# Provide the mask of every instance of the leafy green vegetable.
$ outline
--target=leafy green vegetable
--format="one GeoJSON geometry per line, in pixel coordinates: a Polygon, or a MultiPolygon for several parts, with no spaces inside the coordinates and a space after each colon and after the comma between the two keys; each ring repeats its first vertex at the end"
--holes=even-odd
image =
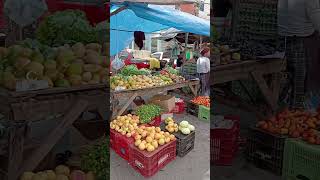
{"type": "Polygon", "coordinates": [[[136,112],[136,115],[138,115],[141,123],[147,123],[151,122],[154,118],[160,115],[162,111],[162,108],[159,106],[152,104],[149,104],[145,105],[139,106],[136,112]]]}
{"type": "Polygon", "coordinates": [[[109,167],[109,142],[109,137],[107,137],[105,141],[101,144],[92,147],[88,153],[81,157],[81,168],[85,171],[91,171],[95,174],[96,178],[96,180],[103,180],[108,179],[110,174],[109,167]]]}
{"type": "Polygon", "coordinates": [[[146,74],[150,73],[145,70],[139,70],[136,65],[128,65],[121,69],[120,74],[124,76],[140,75],[148,75],[146,74]]]}
{"type": "Polygon", "coordinates": [[[65,10],[67,11],[62,11],[54,13],[54,14],[47,17],[42,21],[37,31],[37,39],[42,43],[46,45],[53,46],[60,46],[66,44],[73,44],[77,42],[87,43],[98,42],[98,36],[96,31],[94,27],[92,27],[86,17],[85,13],[81,11],[77,10],[65,10]]]}

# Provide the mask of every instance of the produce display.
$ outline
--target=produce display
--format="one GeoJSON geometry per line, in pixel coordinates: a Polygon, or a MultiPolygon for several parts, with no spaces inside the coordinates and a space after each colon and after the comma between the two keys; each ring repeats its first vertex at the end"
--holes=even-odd
{"type": "Polygon", "coordinates": [[[195,97],[192,101],[191,99],[191,102],[198,105],[202,105],[208,107],[210,107],[210,97],[208,96],[197,96],[199,97],[195,97]]]}
{"type": "Polygon", "coordinates": [[[195,131],[195,127],[192,125],[187,121],[181,121],[179,124],[179,125],[170,117],[168,117],[165,121],[166,126],[165,127],[165,128],[168,132],[173,133],[180,131],[182,134],[187,135],[191,133],[193,131],[195,131]]]}
{"type": "Polygon", "coordinates": [[[167,131],[171,133],[178,132],[179,128],[178,124],[176,124],[174,120],[170,117],[166,119],[165,122],[166,126],[165,127],[167,131]]]}
{"type": "Polygon", "coordinates": [[[320,114],[318,113],[314,115],[308,112],[301,110],[285,110],[279,113],[275,116],[265,121],[260,121],[257,123],[257,127],[269,132],[273,134],[286,135],[293,138],[301,138],[311,144],[320,144],[320,135],[318,131],[317,131],[320,126],[320,114]]]}
{"type": "Polygon", "coordinates": [[[128,137],[131,137],[132,135],[138,127],[139,122],[139,116],[136,116],[134,115],[129,114],[124,116],[119,116],[114,120],[110,123],[110,128],[115,130],[120,133],[120,134],[125,135],[128,137]]]}
{"type": "Polygon", "coordinates": [[[138,107],[136,111],[136,115],[138,115],[140,119],[140,123],[149,123],[156,117],[160,115],[161,115],[162,109],[160,106],[152,104],[145,104],[147,105],[142,105],[138,107]]]}
{"type": "Polygon", "coordinates": [[[79,170],[75,170],[71,171],[69,167],[62,165],[60,165],[56,167],[55,170],[48,170],[40,172],[35,173],[31,172],[25,172],[21,175],[20,180],[75,180],[80,179],[91,180],[95,180],[95,177],[93,172],[84,173],[83,171],[79,170]]]}
{"type": "Polygon", "coordinates": [[[116,90],[117,88],[122,89],[130,89],[128,90],[136,89],[140,89],[153,87],[169,85],[169,84],[173,84],[173,82],[171,79],[161,75],[154,76],[152,75],[140,75],[126,76],[122,76],[116,75],[111,77],[111,89],[116,90]]]}
{"type": "Polygon", "coordinates": [[[90,172],[86,174],[86,176],[85,180],[104,180],[110,177],[110,169],[109,162],[110,164],[109,151],[109,138],[103,141],[103,142],[91,147],[91,149],[85,154],[81,157],[81,168],[85,171],[90,172]]]}
{"type": "Polygon", "coordinates": [[[187,135],[191,133],[193,131],[195,131],[195,127],[192,125],[187,121],[181,121],[179,124],[179,130],[180,130],[182,134],[187,135]]]}
{"type": "Polygon", "coordinates": [[[40,42],[49,46],[60,46],[66,44],[73,44],[79,42],[85,43],[89,43],[98,42],[99,38],[98,37],[99,28],[92,27],[86,17],[86,15],[83,11],[75,10],[66,10],[64,11],[60,11],[46,17],[40,24],[37,30],[36,37],[40,42]]]}
{"type": "Polygon", "coordinates": [[[241,54],[237,52],[236,52],[229,47],[229,45],[222,45],[216,44],[212,47],[213,55],[214,65],[223,65],[232,63],[237,62],[239,62],[241,59],[241,54]]]}
{"type": "Polygon", "coordinates": [[[184,79],[183,77],[178,75],[178,71],[173,69],[174,68],[168,68],[163,70],[159,73],[163,76],[167,77],[168,79],[170,78],[173,82],[178,83],[183,82],[185,81],[185,77],[184,79]]]}
{"type": "Polygon", "coordinates": [[[141,151],[146,150],[149,152],[151,152],[155,150],[160,146],[175,140],[176,139],[174,135],[167,132],[161,131],[160,127],[156,127],[152,126],[150,127],[140,126],[137,130],[136,128],[136,132],[133,137],[134,137],[135,141],[135,146],[137,146],[141,151]]]}
{"type": "Polygon", "coordinates": [[[0,85],[11,90],[15,90],[17,81],[22,80],[47,80],[49,87],[67,87],[91,84],[106,83],[108,70],[105,60],[101,53],[102,46],[100,44],[94,43],[87,44],[77,43],[72,46],[66,45],[55,48],[51,48],[44,46],[39,47],[39,43],[29,40],[20,45],[14,45],[7,48],[3,47],[0,47],[0,57],[1,61],[0,66],[0,85]]]}
{"type": "Polygon", "coordinates": [[[167,68],[159,73],[152,76],[150,70],[144,69],[138,69],[136,65],[128,65],[121,69],[119,73],[118,74],[111,77],[110,85],[112,90],[122,90],[129,89],[127,90],[139,89],[155,87],[169,85],[174,83],[178,83],[183,82],[186,80],[181,76],[179,76],[177,71],[172,68],[167,68]]]}
{"type": "Polygon", "coordinates": [[[117,74],[125,76],[140,75],[149,75],[150,73],[150,71],[145,69],[138,69],[136,65],[128,65],[124,67],[123,67],[119,73],[117,74]]]}
{"type": "Polygon", "coordinates": [[[143,126],[145,125],[138,126],[139,121],[139,117],[134,115],[129,114],[124,116],[119,116],[114,120],[110,123],[110,128],[115,130],[123,135],[126,135],[127,139],[133,137],[135,141],[135,146],[136,146],[141,150],[147,150],[145,151],[151,152],[157,149],[158,147],[176,139],[174,135],[168,132],[160,131],[162,130],[158,127],[151,126],[149,127],[143,126]]]}

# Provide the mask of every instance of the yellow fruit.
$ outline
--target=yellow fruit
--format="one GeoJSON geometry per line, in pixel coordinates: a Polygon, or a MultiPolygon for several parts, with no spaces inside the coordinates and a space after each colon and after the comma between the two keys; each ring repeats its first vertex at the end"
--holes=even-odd
{"type": "Polygon", "coordinates": [[[20,180],[32,180],[32,178],[35,174],[32,172],[24,172],[21,177],[20,180]]]}
{"type": "Polygon", "coordinates": [[[142,137],[146,137],[147,136],[147,132],[145,131],[144,130],[141,134],[142,137]]]}
{"type": "Polygon", "coordinates": [[[44,172],[47,174],[47,180],[56,180],[56,176],[55,172],[51,170],[48,170],[44,172]]]}
{"type": "Polygon", "coordinates": [[[151,145],[150,144],[147,148],[147,151],[150,152],[154,151],[155,149],[155,147],[151,145]]]}
{"type": "Polygon", "coordinates": [[[141,139],[141,135],[136,135],[135,138],[135,140],[140,140],[141,139]]]}
{"type": "Polygon", "coordinates": [[[139,148],[139,149],[143,151],[146,147],[144,143],[140,143],[139,148]]]}
{"type": "Polygon", "coordinates": [[[165,140],[166,143],[169,143],[170,141],[170,137],[166,137],[165,140]]]}
{"type": "Polygon", "coordinates": [[[157,133],[155,135],[155,139],[157,140],[161,138],[161,134],[157,133]]]}
{"type": "Polygon", "coordinates": [[[163,145],[165,142],[166,141],[162,138],[158,140],[159,145],[163,145]]]}
{"type": "Polygon", "coordinates": [[[153,140],[153,138],[149,136],[146,138],[146,142],[151,143],[153,140]]]}
{"type": "Polygon", "coordinates": [[[164,134],[166,137],[171,135],[170,134],[169,132],[165,132],[164,134]]]}
{"type": "Polygon", "coordinates": [[[131,137],[131,133],[127,133],[126,137],[130,138],[131,137]]]}
{"type": "Polygon", "coordinates": [[[141,140],[139,139],[135,141],[135,146],[139,146],[141,144],[141,140]]]}
{"type": "Polygon", "coordinates": [[[155,130],[158,134],[161,130],[160,127],[156,127],[155,130]]]}
{"type": "Polygon", "coordinates": [[[152,143],[152,145],[155,149],[158,148],[158,142],[154,140],[152,143]]]}
{"type": "Polygon", "coordinates": [[[57,166],[55,169],[55,173],[58,174],[63,174],[67,176],[70,174],[70,170],[67,166],[61,165],[57,166]]]}
{"type": "Polygon", "coordinates": [[[175,137],[172,133],[170,136],[170,140],[172,141],[175,140],[175,137]]]}

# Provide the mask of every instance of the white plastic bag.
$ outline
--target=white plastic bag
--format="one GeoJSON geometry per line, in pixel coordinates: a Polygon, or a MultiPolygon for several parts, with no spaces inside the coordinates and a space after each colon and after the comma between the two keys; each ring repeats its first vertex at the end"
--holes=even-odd
{"type": "Polygon", "coordinates": [[[118,70],[122,68],[123,66],[124,68],[125,62],[124,64],[123,60],[121,60],[118,56],[117,54],[115,58],[112,62],[111,65],[113,69],[118,70]]]}

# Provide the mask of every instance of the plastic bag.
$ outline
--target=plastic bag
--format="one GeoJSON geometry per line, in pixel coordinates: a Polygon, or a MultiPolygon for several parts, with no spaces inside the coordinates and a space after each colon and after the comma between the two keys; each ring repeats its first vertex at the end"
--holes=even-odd
{"type": "Polygon", "coordinates": [[[125,66],[125,62],[124,64],[123,60],[121,60],[118,56],[117,54],[114,60],[113,60],[111,65],[113,69],[118,70],[125,66]]]}
{"type": "Polygon", "coordinates": [[[36,0],[38,1],[32,0],[6,0],[4,6],[4,11],[7,16],[13,21],[17,24],[22,27],[24,27],[33,23],[34,22],[39,18],[46,12],[48,8],[46,3],[45,0],[36,0]]]}

